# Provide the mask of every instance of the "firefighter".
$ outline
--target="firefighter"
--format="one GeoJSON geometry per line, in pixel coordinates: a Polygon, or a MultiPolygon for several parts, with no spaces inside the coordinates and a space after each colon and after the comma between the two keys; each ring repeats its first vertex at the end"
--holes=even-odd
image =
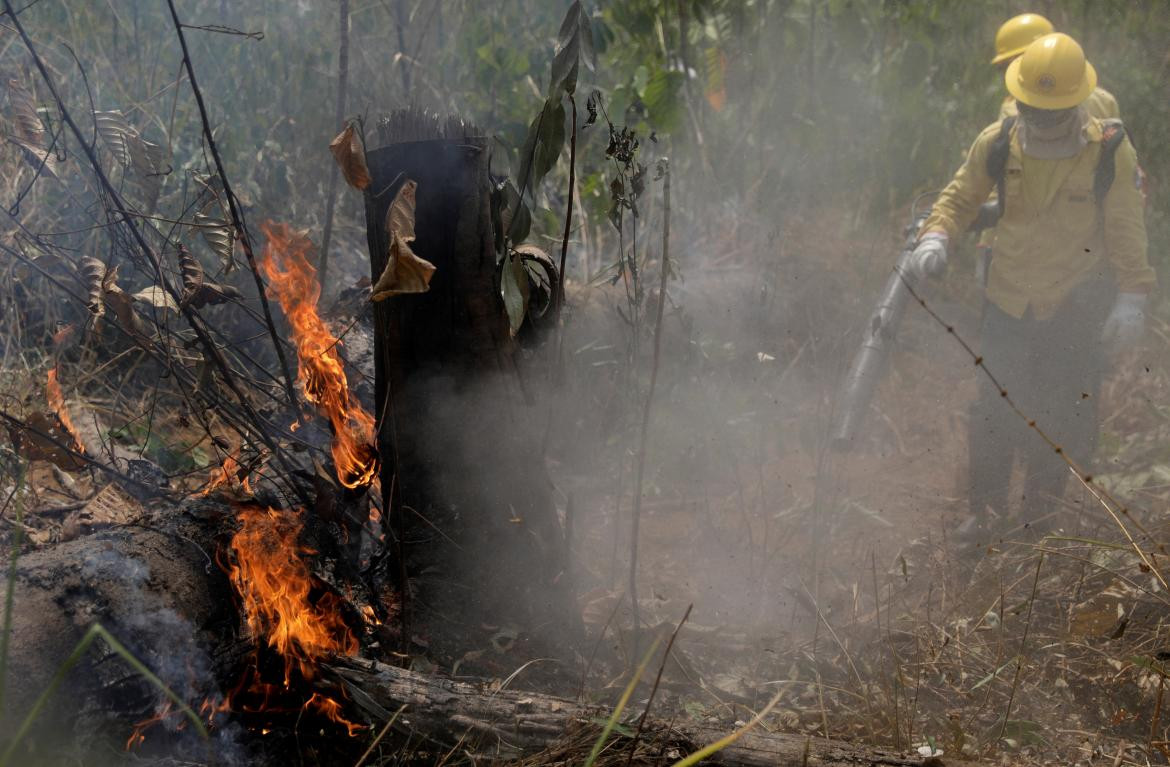
{"type": "MultiPolygon", "coordinates": [[[[1096,73],[1076,41],[1059,32],[1036,39],[1005,69],[1005,85],[1018,104],[1019,120],[997,122],[979,133],[964,163],[934,205],[909,264],[916,279],[943,271],[950,246],[966,230],[993,189],[1003,192],[993,256],[988,269],[979,353],[1023,412],[1049,434],[1076,463],[1087,463],[1095,450],[1098,434],[1097,395],[1109,355],[1141,339],[1148,296],[1156,277],[1148,261],[1142,195],[1136,153],[1119,123],[1104,121],[1089,114],[1086,105],[1096,86],[1096,73]]],[[[996,386],[980,374],[978,396],[970,411],[970,521],[976,534],[985,534],[989,508],[1000,517],[1007,515],[1008,487],[1017,451],[1024,462],[1025,476],[1022,506],[1027,521],[1038,521],[1062,494],[1069,471],[1061,459],[1010,410],[996,386]]]]}

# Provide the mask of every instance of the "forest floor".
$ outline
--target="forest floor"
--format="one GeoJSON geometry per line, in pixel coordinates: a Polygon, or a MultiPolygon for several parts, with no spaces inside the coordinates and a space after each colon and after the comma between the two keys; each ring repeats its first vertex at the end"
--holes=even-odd
{"type": "MultiPolygon", "coordinates": [[[[668,318],[662,381],[653,414],[639,539],[638,604],[643,636],[666,637],[693,606],[667,661],[653,711],[731,729],[783,692],[764,728],[905,749],[931,744],[948,754],[1012,764],[1164,764],[1167,748],[1162,703],[1166,593],[1101,505],[1070,482],[1059,536],[1042,539],[1019,526],[987,549],[959,551],[952,536],[965,511],[966,410],[975,390],[974,367],[951,337],[915,306],[909,311],[887,376],[875,398],[867,436],[846,454],[824,449],[835,388],[875,281],[884,280],[891,248],[842,239],[828,244],[829,268],[802,255],[810,233],[793,231],[772,264],[747,248],[685,273],[668,318]],[[872,251],[870,274],[858,274],[846,257],[872,251]],[[772,285],[760,301],[760,282],[772,285]]],[[[636,442],[629,438],[612,402],[643,390],[622,380],[610,324],[623,297],[611,286],[579,290],[569,333],[575,384],[586,407],[572,413],[571,439],[550,450],[552,477],[573,517],[572,562],[566,574],[574,581],[589,642],[570,669],[532,666],[534,638],[504,625],[489,647],[467,646],[449,658],[421,646],[413,668],[442,674],[516,677],[511,686],[612,703],[637,663],[627,586],[636,442]]],[[[1136,356],[1123,361],[1103,394],[1104,459],[1115,465],[1102,479],[1136,506],[1127,521],[1141,549],[1156,559],[1167,531],[1145,511],[1165,504],[1170,426],[1161,406],[1168,370],[1136,356]]],[[[96,522],[75,513],[100,486],[35,463],[27,479],[35,498],[25,523],[34,547],[71,539],[96,522]]],[[[968,283],[959,278],[934,292],[931,302],[966,339],[976,337],[977,301],[968,283]]],[[[173,488],[195,493],[208,481],[206,468],[170,466],[173,488]]],[[[100,433],[96,398],[73,412],[78,431],[100,433]]],[[[175,418],[156,431],[177,445],[200,438],[175,418]]],[[[4,385],[15,398],[43,383],[14,375],[4,385]]],[[[628,711],[640,714],[649,696],[649,679],[638,688],[628,711]]]]}
{"type": "MultiPolygon", "coordinates": [[[[905,748],[932,744],[950,754],[1017,764],[1163,763],[1168,756],[1162,720],[1162,626],[1167,610],[1158,583],[1101,504],[1070,481],[1057,533],[1043,539],[1019,523],[1006,523],[996,544],[973,551],[956,547],[953,529],[965,519],[966,411],[975,391],[974,367],[952,337],[913,305],[897,344],[893,365],[877,396],[868,437],[847,454],[823,450],[833,387],[833,353],[780,356],[785,384],[773,393],[772,413],[725,406],[730,397],[716,395],[716,449],[699,457],[672,420],[698,385],[671,393],[660,406],[661,436],[649,449],[660,470],[650,475],[641,520],[638,585],[641,620],[652,632],[669,633],[693,603],[664,674],[665,697],[654,704],[691,717],[746,720],[780,690],[785,692],[767,727],[905,748]]],[[[576,490],[577,559],[584,621],[603,648],[587,684],[594,693],[625,684],[620,671],[634,664],[627,582],[631,496],[628,466],[605,482],[566,482],[576,490]]],[[[1117,462],[1108,485],[1136,504],[1126,523],[1144,551],[1159,551],[1164,529],[1146,537],[1139,526],[1163,503],[1165,480],[1157,480],[1167,423],[1156,403],[1168,376],[1134,356],[1123,361],[1107,386],[1102,399],[1105,441],[1101,460],[1117,462]]],[[[960,277],[931,300],[965,339],[977,337],[977,298],[960,277]]],[[[716,332],[709,346],[723,348],[738,338],[716,332]]],[[[754,348],[740,348],[738,357],[766,361],[754,348]]]]}

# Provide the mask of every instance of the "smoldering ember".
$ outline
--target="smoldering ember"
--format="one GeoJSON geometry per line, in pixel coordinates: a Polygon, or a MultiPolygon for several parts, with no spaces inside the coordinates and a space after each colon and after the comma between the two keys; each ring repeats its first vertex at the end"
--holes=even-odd
{"type": "Polygon", "coordinates": [[[0,553],[0,766],[449,765],[1170,765],[1170,580],[1170,306],[1159,288],[1170,268],[1170,5],[1161,0],[973,3],[952,0],[0,0],[0,553]]]}

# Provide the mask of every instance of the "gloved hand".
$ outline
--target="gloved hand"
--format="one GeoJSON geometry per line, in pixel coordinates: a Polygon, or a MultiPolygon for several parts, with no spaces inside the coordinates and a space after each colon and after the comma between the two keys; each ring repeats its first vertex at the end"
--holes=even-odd
{"type": "Polygon", "coordinates": [[[911,254],[908,266],[914,277],[921,281],[927,277],[940,275],[946,268],[948,236],[944,233],[935,231],[924,234],[911,254]]]}
{"type": "Polygon", "coordinates": [[[1119,293],[1112,310],[1105,322],[1102,337],[1103,342],[1123,348],[1131,346],[1139,341],[1144,330],[1145,316],[1145,307],[1148,297],[1146,293],[1119,293]]]}

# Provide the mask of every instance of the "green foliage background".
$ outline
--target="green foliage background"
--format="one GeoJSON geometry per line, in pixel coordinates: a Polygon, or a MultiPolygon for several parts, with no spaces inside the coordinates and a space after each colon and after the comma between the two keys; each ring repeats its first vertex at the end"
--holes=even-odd
{"type": "MultiPolygon", "coordinates": [[[[599,66],[581,76],[579,107],[592,88],[602,92],[610,118],[661,140],[649,151],[673,155],[681,200],[693,219],[710,227],[716,206],[725,203],[774,226],[813,210],[835,210],[849,225],[886,226],[915,193],[944,183],[980,127],[994,119],[1004,89],[989,63],[996,26],[1015,12],[1038,10],[1084,43],[1105,87],[1115,92],[1153,184],[1149,210],[1152,258],[1163,268],[1170,236],[1166,180],[1170,178],[1170,5],[1160,0],[987,1],[943,0],[596,0],[585,5],[593,17],[599,66]]],[[[330,162],[326,144],[340,127],[333,124],[338,41],[338,3],[333,0],[186,0],[178,4],[185,23],[263,32],[263,39],[190,29],[193,55],[235,182],[259,213],[320,231],[330,162]]],[[[496,169],[506,173],[545,92],[557,29],[569,0],[373,0],[351,3],[349,114],[367,117],[411,103],[461,115],[497,137],[496,169]]],[[[147,138],[171,147],[176,172],[167,178],[167,191],[181,192],[184,171],[205,165],[195,110],[184,83],[175,99],[180,56],[164,3],[139,0],[93,3],[76,0],[41,0],[20,15],[67,85],[71,105],[87,106],[82,67],[97,109],[122,109],[147,138]]],[[[609,203],[604,131],[596,127],[582,133],[580,186],[587,216],[602,222],[609,203]]],[[[565,159],[546,181],[536,227],[551,239],[559,227],[566,170],[565,159]]],[[[360,257],[361,200],[343,193],[339,237],[360,257]]],[[[18,39],[2,30],[4,75],[36,82],[18,39]]]]}

